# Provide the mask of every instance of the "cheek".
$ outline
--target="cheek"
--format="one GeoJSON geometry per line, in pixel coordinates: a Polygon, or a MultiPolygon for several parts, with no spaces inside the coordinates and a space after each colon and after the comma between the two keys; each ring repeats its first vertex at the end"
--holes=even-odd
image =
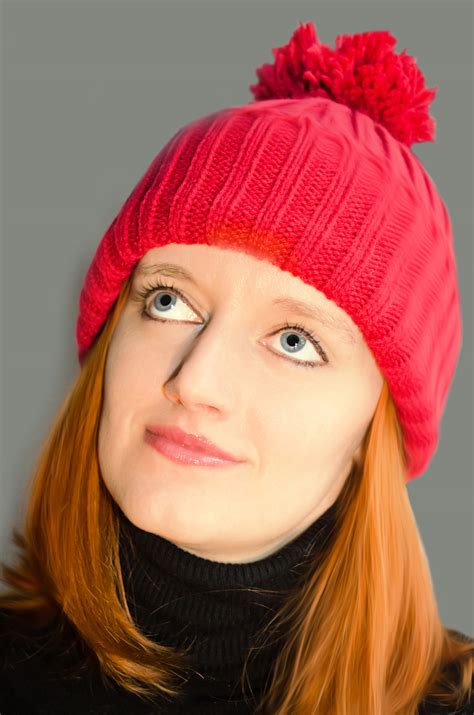
{"type": "Polygon", "coordinates": [[[114,335],[114,339],[109,348],[105,373],[105,399],[109,404],[114,413],[118,411],[122,412],[125,406],[132,410],[145,399],[153,399],[153,392],[160,384],[165,371],[165,359],[145,341],[131,331],[123,331],[114,335]]]}
{"type": "Polygon", "coordinates": [[[153,405],[156,405],[156,395],[153,394],[159,384],[160,376],[157,369],[151,370],[151,360],[147,361],[143,352],[131,351],[124,341],[117,340],[109,349],[104,377],[103,401],[98,440],[99,459],[104,467],[104,473],[114,473],[114,467],[119,465],[124,454],[141,434],[147,419],[153,412],[153,405]]]}
{"type": "Polygon", "coordinates": [[[264,441],[266,445],[264,452],[274,465],[281,465],[281,470],[291,470],[303,472],[316,468],[334,470],[344,466],[364,433],[370,410],[368,405],[366,417],[362,397],[354,387],[354,381],[344,382],[340,374],[332,376],[326,375],[315,379],[313,385],[304,389],[295,388],[290,391],[273,391],[267,402],[263,401],[259,404],[266,404],[266,416],[260,415],[260,429],[265,429],[264,441]]]}

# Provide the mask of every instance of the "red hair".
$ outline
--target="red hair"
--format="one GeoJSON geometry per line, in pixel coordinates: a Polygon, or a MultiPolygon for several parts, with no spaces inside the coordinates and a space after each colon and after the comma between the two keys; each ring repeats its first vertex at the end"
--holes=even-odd
{"type": "MultiPolygon", "coordinates": [[[[421,700],[428,697],[457,708],[471,694],[474,654],[474,641],[441,624],[428,562],[406,488],[406,456],[395,409],[386,382],[364,440],[361,464],[355,464],[338,498],[336,529],[305,580],[275,618],[284,623],[287,635],[257,713],[339,715],[414,715],[421,700]]],[[[118,510],[101,477],[97,453],[97,439],[102,407],[104,372],[109,344],[116,324],[129,295],[131,277],[125,282],[104,326],[89,351],[76,380],[66,396],[41,451],[33,474],[22,533],[13,528],[13,543],[22,550],[16,566],[2,564],[2,579],[10,588],[0,596],[0,607],[28,616],[43,624],[56,618],[66,620],[106,676],[144,700],[160,694],[168,699],[179,692],[182,669],[190,666],[189,653],[165,647],[146,638],[135,625],[127,605],[118,552],[118,510]]]]}

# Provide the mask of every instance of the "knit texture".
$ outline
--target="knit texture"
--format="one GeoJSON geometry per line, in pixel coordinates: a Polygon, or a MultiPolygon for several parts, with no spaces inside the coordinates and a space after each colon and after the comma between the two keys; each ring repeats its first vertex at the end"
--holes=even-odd
{"type": "Polygon", "coordinates": [[[273,75],[268,69],[260,71],[261,82],[254,90],[259,99],[242,106],[228,107],[196,119],[176,132],[155,157],[118,212],[99,243],[80,292],[76,337],[80,365],[104,323],[124,281],[149,249],[168,244],[205,244],[247,253],[270,263],[312,285],[346,312],[358,326],[388,384],[402,428],[407,461],[406,481],[421,475],[429,465],[439,439],[440,423],[460,352],[462,340],[461,304],[450,215],[430,176],[408,144],[432,134],[423,103],[428,95],[411,63],[394,61],[386,34],[340,41],[338,51],[332,54],[311,43],[301,29],[298,42],[277,56],[273,75]],[[280,91],[287,91],[292,97],[270,98],[280,91]],[[293,78],[292,92],[288,90],[288,74],[293,78]],[[308,96],[298,96],[309,85],[308,96]],[[384,69],[393,82],[384,81],[384,69]],[[347,72],[358,78],[350,83],[347,72]]]}
{"type": "Polygon", "coordinates": [[[248,686],[244,694],[249,698],[259,696],[270,673],[284,634],[274,628],[264,641],[257,639],[257,632],[271,621],[279,607],[297,585],[314,560],[329,543],[329,538],[335,522],[335,503],[297,537],[269,556],[247,563],[226,563],[213,561],[187,552],[166,539],[136,527],[121,513],[120,550],[128,604],[135,621],[146,635],[160,644],[179,648],[190,646],[195,670],[190,672],[185,691],[191,702],[203,697],[214,700],[244,702],[241,679],[245,659],[250,654],[246,669],[248,686]]]}

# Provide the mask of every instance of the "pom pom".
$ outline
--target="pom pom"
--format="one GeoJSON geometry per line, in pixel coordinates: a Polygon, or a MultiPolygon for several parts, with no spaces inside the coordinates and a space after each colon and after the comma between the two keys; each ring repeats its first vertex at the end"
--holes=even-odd
{"type": "Polygon", "coordinates": [[[415,142],[434,141],[436,120],[428,114],[428,108],[437,93],[438,87],[426,88],[424,77],[416,63],[416,58],[406,54],[406,49],[399,54],[392,51],[397,39],[385,30],[337,36],[335,50],[318,41],[315,26],[310,22],[304,24],[300,22],[287,45],[272,49],[275,64],[265,64],[255,70],[260,82],[249,87],[257,101],[269,99],[314,96],[326,97],[363,112],[382,125],[398,140],[409,146],[415,142]]]}

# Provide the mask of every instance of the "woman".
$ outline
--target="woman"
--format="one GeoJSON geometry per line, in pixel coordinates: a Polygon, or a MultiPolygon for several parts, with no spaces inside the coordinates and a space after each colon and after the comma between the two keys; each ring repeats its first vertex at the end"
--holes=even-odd
{"type": "Polygon", "coordinates": [[[440,422],[461,347],[461,310],[450,218],[434,184],[409,146],[434,137],[434,121],[426,109],[433,96],[413,58],[393,51],[396,40],[387,30],[337,37],[335,50],[318,42],[313,23],[300,24],[287,45],[274,50],[274,64],[259,67],[254,102],[201,117],[179,130],[157,155],[112,222],[96,250],[81,292],[76,335],[80,373],[62,406],[37,465],[23,531],[13,535],[23,554],[18,565],[4,567],[0,713],[230,713],[390,715],[472,712],[473,638],[441,624],[427,560],[405,485],[425,471],[437,446],[440,422]]]}

